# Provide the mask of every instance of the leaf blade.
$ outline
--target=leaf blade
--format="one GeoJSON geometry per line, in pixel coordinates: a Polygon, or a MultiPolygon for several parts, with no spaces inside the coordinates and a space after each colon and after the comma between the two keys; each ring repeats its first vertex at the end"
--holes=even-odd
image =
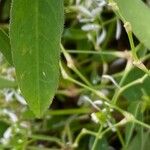
{"type": "Polygon", "coordinates": [[[56,0],[58,1],[52,0],[51,1],[45,0],[46,1],[40,0],[27,0],[23,1],[15,0],[13,2],[11,13],[11,21],[10,32],[12,51],[14,63],[16,70],[17,77],[20,88],[30,108],[36,116],[40,117],[47,108],[52,101],[56,90],[58,86],[59,74],[59,62],[60,48],[61,32],[62,34],[64,16],[63,13],[63,0],[56,0]]]}
{"type": "Polygon", "coordinates": [[[149,26],[150,22],[150,8],[149,8],[140,0],[114,0],[117,4],[122,15],[126,20],[126,21],[130,22],[133,30],[133,32],[140,41],[148,48],[150,48],[150,41],[149,43],[150,35],[150,30],[149,26]]]}

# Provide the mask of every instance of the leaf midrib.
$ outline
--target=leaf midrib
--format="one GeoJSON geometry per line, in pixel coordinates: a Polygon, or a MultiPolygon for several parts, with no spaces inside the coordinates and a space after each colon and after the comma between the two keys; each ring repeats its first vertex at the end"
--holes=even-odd
{"type": "Polygon", "coordinates": [[[36,48],[36,67],[37,65],[36,69],[37,83],[35,84],[37,84],[36,88],[37,86],[36,92],[37,90],[37,102],[39,109],[39,111],[41,111],[40,104],[40,94],[39,96],[40,91],[39,78],[39,72],[40,74],[39,69],[39,63],[40,65],[39,60],[39,39],[38,41],[39,37],[39,25],[38,27],[39,19],[39,4],[38,0],[36,0],[35,11],[35,32],[36,36],[35,34],[36,38],[36,46],[35,44],[36,48]]]}

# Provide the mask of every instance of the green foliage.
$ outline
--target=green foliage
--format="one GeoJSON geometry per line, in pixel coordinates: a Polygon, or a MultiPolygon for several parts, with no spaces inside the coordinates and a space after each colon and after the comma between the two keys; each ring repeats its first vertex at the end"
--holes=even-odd
{"type": "Polygon", "coordinates": [[[130,22],[132,27],[133,32],[137,37],[144,45],[150,49],[150,41],[149,43],[150,35],[150,30],[149,26],[150,22],[150,8],[149,8],[140,0],[113,0],[118,3],[117,4],[119,8],[120,12],[126,21],[130,22]]]}
{"type": "MultiPolygon", "coordinates": [[[[106,139],[105,138],[101,138],[103,139],[98,140],[97,147],[96,145],[95,150],[102,150],[100,149],[104,150],[108,150],[109,149],[109,145],[106,139]]],[[[91,150],[94,140],[93,136],[90,140],[89,146],[89,150],[90,148],[91,150]]]]}
{"type": "Polygon", "coordinates": [[[128,148],[126,149],[131,150],[149,150],[150,145],[149,141],[150,137],[150,133],[148,132],[146,133],[145,131],[142,136],[140,133],[139,131],[137,134],[132,140],[128,148]],[[142,137],[142,140],[141,138],[142,137]]]}
{"type": "Polygon", "coordinates": [[[48,107],[50,103],[51,103],[55,93],[58,86],[59,78],[59,69],[60,47],[60,43],[61,35],[63,28],[64,18],[63,11],[63,1],[59,0],[55,1],[56,0],[47,1],[39,0],[25,1],[13,0],[11,14],[10,35],[14,66],[15,66],[16,70],[17,78],[19,86],[25,98],[34,114],[39,117],[43,114],[48,107]]]}
{"type": "MultiPolygon", "coordinates": [[[[138,101],[142,98],[143,92],[143,91],[146,92],[147,96],[150,96],[150,92],[149,88],[150,82],[150,78],[148,78],[142,83],[140,83],[136,85],[131,87],[124,91],[124,94],[126,98],[130,101],[138,101]]],[[[144,74],[140,69],[136,68],[134,68],[134,69],[129,72],[131,73],[129,73],[127,78],[125,82],[125,84],[128,84],[134,80],[135,80],[142,77],[144,74]]]]}
{"type": "Polygon", "coordinates": [[[149,48],[150,30],[149,25],[150,11],[148,7],[149,3],[141,0],[109,0],[110,4],[103,0],[20,0],[1,0],[0,5],[0,50],[3,54],[0,54],[0,150],[10,149],[21,150],[32,150],[36,149],[49,150],[51,149],[56,150],[100,150],[116,149],[131,150],[146,150],[149,148],[150,128],[150,92],[149,88],[150,84],[150,53],[149,48]],[[59,80],[59,69],[61,72],[61,76],[59,80]],[[65,15],[65,24],[64,21],[64,13],[65,15]],[[136,38],[131,34],[135,34],[136,38]]]}

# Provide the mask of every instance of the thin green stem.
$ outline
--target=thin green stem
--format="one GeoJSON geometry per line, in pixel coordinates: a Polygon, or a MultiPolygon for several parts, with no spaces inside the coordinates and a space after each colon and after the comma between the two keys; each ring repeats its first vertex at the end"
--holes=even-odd
{"type": "Polygon", "coordinates": [[[81,83],[78,81],[70,77],[68,77],[68,80],[72,82],[77,84],[78,85],[83,87],[88,90],[92,92],[99,97],[107,101],[109,101],[109,99],[102,93],[101,92],[94,89],[90,87],[85,85],[86,84],[81,83]]]}
{"type": "Polygon", "coordinates": [[[113,18],[108,20],[102,23],[102,26],[105,26],[117,20],[117,17],[115,17],[113,18]]]}
{"type": "Polygon", "coordinates": [[[96,136],[98,134],[92,131],[86,130],[88,129],[83,128],[79,134],[76,138],[74,143],[73,146],[74,148],[78,147],[80,139],[85,135],[90,134],[88,135],[96,136]]]}
{"type": "Polygon", "coordinates": [[[124,83],[128,75],[132,68],[132,64],[130,60],[128,60],[124,73],[119,84],[119,85],[121,88],[124,83]]]}
{"type": "MultiPolygon", "coordinates": [[[[132,136],[133,131],[135,126],[135,123],[132,123],[130,129],[130,130],[127,136],[126,141],[125,148],[127,148],[129,144],[130,140],[132,136]]],[[[140,103],[138,103],[135,110],[134,115],[136,117],[139,111],[140,105],[140,103]]]]}
{"type": "Polygon", "coordinates": [[[138,79],[133,81],[133,82],[128,83],[128,84],[120,88],[115,94],[112,100],[112,103],[115,105],[118,99],[118,98],[121,94],[122,93],[127,89],[130,87],[144,82],[144,81],[148,76],[146,73],[144,76],[138,79]]]}
{"type": "MultiPolygon", "coordinates": [[[[124,73],[122,79],[121,77],[121,81],[119,83],[119,87],[123,87],[122,86],[130,71],[132,67],[131,61],[129,60],[128,60],[124,73]]],[[[115,105],[117,103],[118,97],[120,93],[118,92],[122,89],[116,89],[114,95],[112,99],[112,103],[115,105]]]]}
{"type": "Polygon", "coordinates": [[[103,127],[101,124],[100,127],[96,135],[93,145],[91,150],[95,150],[98,143],[99,138],[101,134],[103,127]]]}
{"type": "Polygon", "coordinates": [[[133,122],[138,124],[150,130],[150,125],[146,124],[145,123],[140,121],[136,119],[134,119],[133,122]]]}
{"type": "Polygon", "coordinates": [[[85,83],[89,86],[92,87],[92,84],[85,78],[87,77],[84,77],[80,71],[74,66],[72,69],[85,83]]]}
{"type": "Polygon", "coordinates": [[[71,49],[73,50],[65,50],[69,53],[78,54],[87,54],[100,55],[105,55],[103,56],[107,55],[111,55],[117,57],[123,57],[124,56],[124,52],[118,52],[111,50],[113,51],[109,50],[110,51],[105,50],[101,51],[87,50],[75,50],[71,49]]]}
{"type": "Polygon", "coordinates": [[[60,146],[60,147],[64,147],[64,144],[60,141],[61,140],[55,137],[48,136],[42,135],[32,135],[28,137],[35,140],[40,140],[45,141],[54,142],[60,146]]]}
{"type": "Polygon", "coordinates": [[[91,87],[92,87],[92,84],[86,79],[87,78],[83,76],[81,72],[77,69],[73,62],[72,58],[71,57],[67,52],[63,46],[61,44],[61,49],[67,61],[67,63],[68,67],[74,71],[80,78],[84,83],[91,87]]]}
{"type": "Polygon", "coordinates": [[[84,114],[91,113],[91,109],[87,108],[74,108],[72,109],[55,110],[51,110],[47,111],[47,115],[57,116],[58,115],[69,115],[80,114],[84,114]]]}
{"type": "Polygon", "coordinates": [[[117,130],[117,134],[123,148],[125,145],[125,143],[123,138],[119,129],[117,127],[116,132],[117,130]]]}
{"type": "Polygon", "coordinates": [[[136,49],[134,44],[132,32],[131,31],[127,31],[127,33],[129,41],[130,44],[133,57],[134,60],[138,60],[138,58],[136,53],[136,49]]]}

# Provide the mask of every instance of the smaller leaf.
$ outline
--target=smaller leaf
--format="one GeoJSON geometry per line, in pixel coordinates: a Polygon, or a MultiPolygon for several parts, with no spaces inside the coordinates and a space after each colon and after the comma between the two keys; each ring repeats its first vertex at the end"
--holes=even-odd
{"type": "Polygon", "coordinates": [[[150,48],[150,41],[149,43],[150,35],[150,26],[149,28],[150,22],[150,8],[147,7],[142,0],[114,0],[117,4],[122,15],[125,19],[126,21],[130,22],[133,30],[133,32],[142,43],[148,48],[150,48]]]}
{"type": "MultiPolygon", "coordinates": [[[[146,92],[149,97],[150,93],[149,87],[150,83],[150,78],[146,78],[144,82],[141,84],[139,84],[132,86],[124,91],[123,94],[126,97],[129,102],[134,101],[139,101],[142,97],[143,94],[142,89],[146,92]]],[[[141,78],[144,74],[143,71],[139,70],[141,69],[136,68],[132,70],[131,71],[128,76],[125,82],[125,85],[130,83],[137,79],[141,78]]]]}
{"type": "Polygon", "coordinates": [[[11,51],[10,40],[7,34],[1,29],[0,30],[0,50],[4,56],[11,65],[13,65],[12,56],[11,51]]]}

